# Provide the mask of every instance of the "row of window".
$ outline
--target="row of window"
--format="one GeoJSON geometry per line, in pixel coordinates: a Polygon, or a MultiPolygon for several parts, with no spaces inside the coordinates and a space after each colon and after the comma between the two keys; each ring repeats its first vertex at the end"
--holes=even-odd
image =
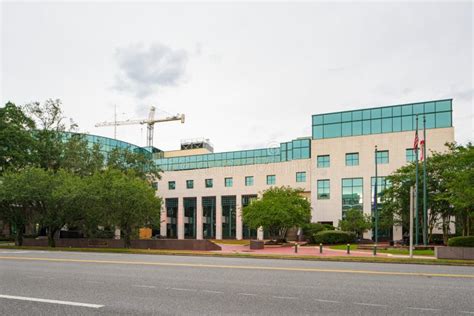
{"type": "MultiPolygon", "coordinates": [[[[306,172],[296,172],[296,182],[306,182],[306,172]]],[[[276,175],[266,175],[266,185],[276,185],[276,175]]],[[[245,186],[254,186],[254,176],[246,176],[244,180],[245,186]]],[[[225,177],[224,180],[224,187],[233,187],[233,177],[225,177]]],[[[213,179],[205,179],[204,184],[206,188],[213,188],[213,179]]],[[[186,189],[194,189],[194,180],[186,180],[186,189]]],[[[168,181],[168,190],[176,190],[176,181],[168,181]]]]}
{"type": "MultiPolygon", "coordinates": [[[[345,153],[345,166],[359,166],[359,153],[345,153]]],[[[317,168],[326,168],[330,167],[330,155],[317,155],[317,168]]],[[[376,160],[378,164],[389,164],[389,150],[384,150],[382,151],[377,151],[376,160]]],[[[416,153],[414,149],[410,148],[406,150],[406,162],[411,162],[416,161],[416,153]]]]}

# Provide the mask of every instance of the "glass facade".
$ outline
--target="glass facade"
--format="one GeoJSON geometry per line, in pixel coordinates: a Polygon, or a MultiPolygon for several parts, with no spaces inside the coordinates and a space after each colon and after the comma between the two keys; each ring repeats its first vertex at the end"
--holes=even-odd
{"type": "Polygon", "coordinates": [[[358,166],[359,164],[359,153],[347,153],[345,158],[346,164],[346,166],[358,166]]]}
{"type": "Polygon", "coordinates": [[[356,209],[362,211],[363,209],[363,178],[347,178],[342,180],[342,216],[345,217],[345,212],[352,209],[356,209]]]}
{"type": "Polygon", "coordinates": [[[397,132],[415,130],[416,120],[416,115],[418,115],[419,121],[419,128],[423,128],[423,114],[426,118],[426,128],[435,128],[452,127],[452,99],[440,100],[416,103],[365,109],[361,110],[339,112],[317,115],[312,115],[312,135],[313,139],[320,139],[351,136],[397,132]]]}
{"type": "Polygon", "coordinates": [[[216,235],[215,236],[216,228],[216,197],[202,197],[203,217],[203,237],[209,239],[215,239],[216,235]]]}
{"type": "Polygon", "coordinates": [[[406,149],[406,162],[412,162],[416,161],[416,154],[414,149],[412,148],[408,148],[410,149],[406,149]]]}
{"type": "Polygon", "coordinates": [[[306,182],[306,172],[296,172],[296,182],[306,182]]]}
{"type": "Polygon", "coordinates": [[[389,162],[389,151],[387,150],[383,150],[385,151],[377,151],[376,154],[376,158],[377,164],[388,164],[389,162]]]}
{"type": "Polygon", "coordinates": [[[168,219],[167,222],[167,236],[170,238],[177,238],[177,226],[178,204],[178,199],[176,198],[167,198],[165,201],[165,205],[168,219]]]}
{"type": "Polygon", "coordinates": [[[330,180],[328,179],[324,179],[322,180],[318,180],[317,183],[317,199],[330,199],[330,180]]]}
{"type": "Polygon", "coordinates": [[[299,139],[280,144],[280,147],[228,152],[186,156],[155,159],[155,163],[160,166],[161,169],[165,171],[186,170],[219,167],[234,166],[272,163],[303,159],[309,159],[311,156],[311,139],[299,139]]]}
{"type": "Polygon", "coordinates": [[[321,155],[317,156],[317,167],[320,168],[326,168],[330,167],[330,156],[328,155],[321,155]]]}
{"type": "Polygon", "coordinates": [[[266,178],[266,184],[269,185],[275,185],[276,183],[276,176],[274,175],[267,175],[266,178]]]}
{"type": "Polygon", "coordinates": [[[227,187],[232,187],[233,185],[233,179],[232,177],[228,177],[224,179],[224,186],[227,187]]]}
{"type": "MultiPolygon", "coordinates": [[[[383,205],[381,199],[384,190],[389,188],[391,185],[390,181],[384,176],[379,176],[381,177],[377,177],[377,205],[378,215],[382,211],[383,205]]],[[[371,212],[373,220],[375,220],[375,213],[374,215],[375,207],[374,201],[375,187],[375,177],[371,177],[371,212]]],[[[392,229],[383,230],[378,228],[378,238],[386,238],[392,236],[392,229]]],[[[374,233],[373,234],[373,238],[375,238],[374,233]]]]}
{"type": "Polygon", "coordinates": [[[245,179],[245,186],[253,186],[254,184],[254,177],[252,176],[246,176],[245,179]]]}
{"type": "Polygon", "coordinates": [[[185,198],[183,199],[184,207],[184,234],[185,238],[196,238],[196,203],[197,199],[195,198],[185,198]]]}
{"type": "Polygon", "coordinates": [[[212,188],[213,186],[213,179],[205,179],[205,187],[208,188],[212,188]]]}
{"type": "Polygon", "coordinates": [[[232,239],[236,237],[236,196],[222,196],[222,237],[225,239],[232,239]]]}
{"type": "Polygon", "coordinates": [[[193,189],[194,187],[194,180],[186,180],[186,188],[189,189],[193,189]]]}
{"type": "Polygon", "coordinates": [[[176,188],[176,182],[174,181],[169,181],[168,184],[168,189],[171,190],[175,190],[176,188]]]}
{"type": "MultiPolygon", "coordinates": [[[[243,238],[246,239],[256,239],[257,237],[257,231],[256,229],[252,229],[245,224],[245,221],[243,224],[243,238]]],[[[242,195],[242,206],[243,208],[249,205],[252,201],[257,199],[257,195],[242,195]]]]}

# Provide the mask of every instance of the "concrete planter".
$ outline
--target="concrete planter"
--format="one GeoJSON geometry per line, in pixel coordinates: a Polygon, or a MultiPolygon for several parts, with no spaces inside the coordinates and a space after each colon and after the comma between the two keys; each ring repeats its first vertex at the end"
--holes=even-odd
{"type": "Polygon", "coordinates": [[[451,259],[470,260],[474,260],[474,247],[436,247],[435,250],[435,255],[437,259],[451,259]]]}
{"type": "Polygon", "coordinates": [[[264,241],[258,240],[251,240],[250,243],[250,249],[254,250],[259,249],[264,249],[264,241]]]}

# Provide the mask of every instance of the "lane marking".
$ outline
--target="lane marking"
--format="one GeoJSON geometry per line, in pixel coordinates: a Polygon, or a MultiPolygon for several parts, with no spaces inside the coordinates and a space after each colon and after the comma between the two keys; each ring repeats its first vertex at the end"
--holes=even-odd
{"type": "Polygon", "coordinates": [[[208,268],[231,269],[263,270],[274,271],[289,271],[312,272],[340,273],[353,274],[385,275],[400,276],[411,276],[434,277],[459,278],[470,278],[474,279],[474,274],[459,274],[437,273],[407,272],[395,272],[385,271],[363,270],[339,269],[307,268],[285,267],[252,266],[248,265],[223,265],[203,264],[181,263],[148,262],[138,261],[126,261],[104,260],[80,259],[52,258],[28,257],[0,256],[0,259],[11,260],[37,261],[54,262],[85,263],[113,264],[134,265],[162,266],[175,267],[187,267],[208,268]]]}
{"type": "Polygon", "coordinates": [[[156,286],[148,285],[132,285],[132,287],[143,288],[156,288],[156,286]]]}
{"type": "Polygon", "coordinates": [[[356,302],[353,304],[365,306],[380,307],[388,307],[388,305],[379,304],[363,303],[356,302]]]}
{"type": "Polygon", "coordinates": [[[87,283],[96,284],[102,284],[102,282],[96,281],[86,281],[87,283]]]}
{"type": "Polygon", "coordinates": [[[282,299],[289,299],[293,300],[294,299],[299,299],[296,297],[280,296],[272,296],[273,298],[282,299]]]}
{"type": "Polygon", "coordinates": [[[81,307],[96,308],[100,308],[104,306],[105,305],[92,304],[75,302],[67,301],[56,300],[46,299],[28,297],[16,296],[4,295],[0,295],[0,298],[16,300],[29,301],[47,303],[63,305],[77,306],[81,307]]]}
{"type": "Polygon", "coordinates": [[[257,294],[249,293],[237,293],[237,295],[248,296],[257,296],[257,294]]]}
{"type": "Polygon", "coordinates": [[[408,309],[418,310],[429,311],[440,311],[440,309],[428,308],[422,308],[412,307],[408,307],[408,309]]]}
{"type": "Polygon", "coordinates": [[[474,314],[474,312],[466,311],[460,311],[460,313],[469,314],[474,314]]]}
{"type": "Polygon", "coordinates": [[[330,300],[318,299],[313,299],[316,301],[321,302],[336,303],[342,303],[339,301],[330,300]]]}
{"type": "Polygon", "coordinates": [[[222,294],[225,292],[220,291],[208,290],[202,290],[202,292],[217,294],[222,294]]]}
{"type": "Polygon", "coordinates": [[[198,290],[194,289],[178,288],[170,288],[171,290],[182,291],[188,291],[195,292],[198,290]]]}

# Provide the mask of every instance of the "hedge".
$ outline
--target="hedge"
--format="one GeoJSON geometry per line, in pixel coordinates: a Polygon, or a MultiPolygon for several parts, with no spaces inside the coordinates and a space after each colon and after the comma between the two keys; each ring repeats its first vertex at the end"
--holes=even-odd
{"type": "Polygon", "coordinates": [[[462,236],[458,237],[454,237],[449,239],[448,242],[448,246],[457,247],[474,247],[474,236],[462,236]]]}
{"type": "Polygon", "coordinates": [[[355,233],[343,231],[329,230],[325,230],[327,231],[322,231],[317,233],[313,235],[313,239],[315,243],[330,244],[340,244],[351,243],[355,241],[356,237],[355,233]]]}

